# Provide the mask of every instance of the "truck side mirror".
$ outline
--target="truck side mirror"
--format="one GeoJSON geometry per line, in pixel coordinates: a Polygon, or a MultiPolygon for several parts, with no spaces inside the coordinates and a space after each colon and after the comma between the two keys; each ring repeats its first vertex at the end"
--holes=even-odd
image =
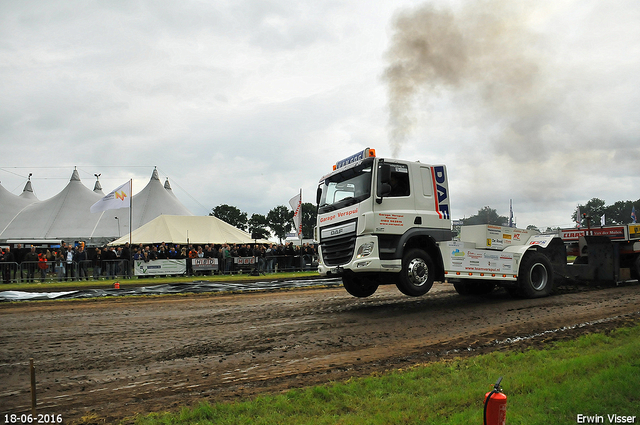
{"type": "Polygon", "coordinates": [[[322,193],[322,188],[320,187],[318,187],[316,197],[316,205],[319,205],[322,193]]]}

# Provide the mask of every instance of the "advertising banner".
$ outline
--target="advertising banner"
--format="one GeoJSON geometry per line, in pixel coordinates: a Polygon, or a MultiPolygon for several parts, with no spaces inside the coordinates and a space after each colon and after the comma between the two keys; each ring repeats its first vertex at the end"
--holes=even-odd
{"type": "Polygon", "coordinates": [[[244,265],[254,265],[256,262],[256,257],[234,257],[234,263],[241,266],[244,265]]]}
{"type": "Polygon", "coordinates": [[[196,259],[192,259],[192,269],[195,271],[212,270],[216,271],[219,269],[218,260],[217,258],[198,258],[196,259]]]}
{"type": "Polygon", "coordinates": [[[154,260],[146,262],[141,260],[134,260],[134,274],[138,276],[169,275],[180,275],[186,273],[186,259],[162,259],[160,260],[154,260]]]}
{"type": "Polygon", "coordinates": [[[467,272],[479,272],[509,274],[515,274],[515,268],[513,253],[495,252],[485,250],[469,249],[465,249],[463,243],[453,241],[448,243],[450,254],[450,269],[454,271],[467,272]]]}
{"type": "Polygon", "coordinates": [[[565,241],[577,241],[580,236],[590,235],[591,236],[605,236],[614,239],[627,239],[626,230],[626,226],[613,226],[607,227],[585,229],[564,229],[560,230],[560,237],[565,241]]]}

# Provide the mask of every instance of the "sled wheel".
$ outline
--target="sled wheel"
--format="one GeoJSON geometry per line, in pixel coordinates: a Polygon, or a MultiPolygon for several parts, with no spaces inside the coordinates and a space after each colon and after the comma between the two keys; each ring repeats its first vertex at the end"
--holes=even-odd
{"type": "Polygon", "coordinates": [[[551,294],[554,288],[553,276],[553,272],[551,264],[548,258],[543,254],[536,252],[528,252],[524,257],[521,263],[518,281],[518,288],[521,295],[527,298],[534,298],[545,297],[551,294]]]}

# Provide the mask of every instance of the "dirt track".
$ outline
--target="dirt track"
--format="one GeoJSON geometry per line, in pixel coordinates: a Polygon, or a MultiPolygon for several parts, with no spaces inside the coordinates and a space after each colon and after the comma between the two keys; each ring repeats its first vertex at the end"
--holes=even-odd
{"type": "Polygon", "coordinates": [[[517,343],[514,348],[540,344],[640,320],[640,284],[594,290],[567,290],[562,294],[538,300],[513,300],[501,291],[483,298],[462,298],[448,285],[438,284],[423,298],[411,298],[401,295],[394,286],[383,287],[368,299],[354,299],[341,288],[218,295],[208,294],[143,298],[114,298],[95,301],[67,301],[0,304],[0,413],[30,413],[29,358],[34,358],[37,370],[38,413],[62,414],[67,424],[92,413],[109,422],[139,413],[175,409],[203,398],[213,401],[234,399],[269,391],[274,392],[366,374],[450,356],[511,348],[515,345],[494,342],[572,326],[517,343]]]}

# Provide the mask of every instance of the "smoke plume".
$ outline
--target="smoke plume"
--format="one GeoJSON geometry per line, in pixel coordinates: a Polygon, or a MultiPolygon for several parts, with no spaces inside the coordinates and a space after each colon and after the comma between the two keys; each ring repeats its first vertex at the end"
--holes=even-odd
{"type": "Polygon", "coordinates": [[[506,126],[503,140],[519,141],[528,146],[525,152],[508,142],[496,147],[518,155],[540,152],[534,147],[539,141],[538,134],[541,130],[541,118],[549,108],[538,97],[540,60],[535,51],[535,35],[529,32],[524,24],[527,11],[516,8],[506,1],[490,1],[470,2],[458,10],[440,9],[428,4],[416,9],[402,12],[394,18],[392,39],[386,57],[388,64],[383,77],[388,86],[389,105],[389,138],[394,157],[398,157],[402,147],[408,140],[416,123],[416,111],[419,99],[435,96],[443,90],[459,91],[474,98],[470,101],[480,101],[479,107],[496,117],[506,126]]]}

